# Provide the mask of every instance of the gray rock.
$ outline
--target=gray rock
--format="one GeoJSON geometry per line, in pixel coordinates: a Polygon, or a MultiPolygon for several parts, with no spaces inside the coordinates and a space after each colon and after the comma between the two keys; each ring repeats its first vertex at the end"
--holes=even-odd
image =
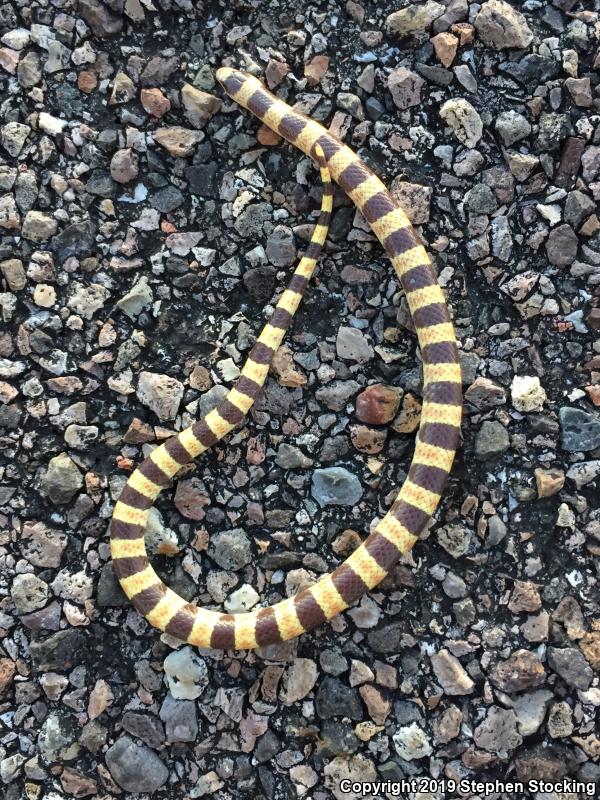
{"type": "Polygon", "coordinates": [[[336,345],[337,354],[340,358],[360,363],[364,363],[368,361],[373,357],[374,353],[373,349],[360,329],[343,326],[339,327],[337,336],[336,345]]]}
{"type": "Polygon", "coordinates": [[[352,380],[347,381],[335,380],[316,391],[316,398],[333,411],[341,411],[349,400],[361,387],[356,381],[352,380]]]}
{"type": "Polygon", "coordinates": [[[411,3],[405,8],[399,10],[389,15],[386,19],[386,26],[389,32],[397,34],[402,37],[409,36],[421,33],[430,27],[433,22],[445,12],[445,6],[433,0],[428,0],[424,3],[411,3]]]}
{"type": "Polygon", "coordinates": [[[17,70],[17,78],[20,85],[24,88],[31,88],[39,83],[42,77],[41,62],[38,54],[32,51],[24,56],[20,61],[17,70]]]}
{"type": "Polygon", "coordinates": [[[77,664],[81,663],[85,655],[86,636],[80,629],[71,628],[56,633],[45,639],[31,642],[30,651],[34,672],[61,671],[67,671],[77,664]]]}
{"type": "Polygon", "coordinates": [[[363,716],[362,708],[357,691],[347,686],[340,679],[328,676],[321,681],[315,696],[315,708],[319,717],[323,720],[338,716],[348,717],[353,720],[361,720],[363,716]]]}
{"type": "Polygon", "coordinates": [[[527,48],[533,40],[533,34],[524,16],[510,4],[501,0],[487,0],[482,6],[474,21],[474,25],[481,40],[497,49],[517,48],[522,49],[527,48]]]}
{"type": "Polygon", "coordinates": [[[600,446],[600,416],[573,407],[562,407],[559,412],[559,417],[561,428],[561,441],[563,449],[573,452],[593,450],[600,446]]]}
{"type": "Polygon", "coordinates": [[[516,698],[513,703],[513,709],[517,717],[517,725],[519,733],[523,736],[528,736],[534,734],[541,726],[544,720],[547,708],[553,697],[553,693],[545,689],[541,689],[530,693],[524,694],[516,698]]]}
{"type": "Polygon", "coordinates": [[[563,267],[571,265],[577,256],[578,244],[578,238],[571,226],[565,223],[552,229],[546,242],[546,251],[548,259],[551,264],[563,267]]]}
{"type": "Polygon", "coordinates": [[[474,683],[461,664],[459,660],[446,649],[442,649],[438,653],[431,656],[431,664],[438,681],[447,695],[464,695],[471,694],[474,688],[474,683]]]}
{"type": "MultiPolygon", "coordinates": [[[[117,307],[132,320],[135,320],[141,312],[148,308],[153,302],[153,294],[149,284],[147,275],[143,275],[134,285],[131,290],[122,297],[117,303],[117,307]]],[[[150,373],[141,373],[145,375],[150,373]]]]}
{"type": "Polygon", "coordinates": [[[330,467],[316,470],[313,474],[311,492],[316,501],[323,507],[327,505],[343,505],[354,506],[360,501],[363,492],[361,484],[358,478],[343,467],[330,467]]]}
{"type": "Polygon", "coordinates": [[[169,213],[180,207],[183,203],[185,199],[183,194],[176,186],[170,185],[154,193],[150,198],[151,206],[162,213],[169,213]]]}
{"type": "Polygon", "coordinates": [[[593,672],[590,666],[579,649],[573,648],[566,648],[548,647],[548,663],[551,669],[559,675],[570,687],[585,691],[589,688],[593,678],[593,672]]]}
{"type": "Polygon", "coordinates": [[[577,229],[584,221],[596,208],[596,204],[590,196],[578,190],[570,191],[565,202],[564,215],[565,221],[577,229]]]}
{"type": "Polygon", "coordinates": [[[110,163],[110,172],[113,179],[118,183],[125,184],[136,178],[139,172],[138,157],[135,151],[130,147],[125,149],[117,150],[113,156],[110,163]]]}
{"type": "Polygon", "coordinates": [[[265,222],[271,220],[272,208],[268,203],[255,203],[247,205],[235,221],[234,226],[239,235],[245,238],[260,238],[265,222]]]}
{"type": "Polygon", "coordinates": [[[466,193],[464,203],[469,212],[476,214],[489,214],[496,210],[498,206],[497,199],[492,189],[485,184],[479,183],[466,193]]]}
{"type": "Polygon", "coordinates": [[[278,465],[284,469],[306,469],[313,465],[312,459],[308,458],[299,448],[285,443],[281,443],[278,449],[275,461],[278,465]]]}
{"type": "Polygon", "coordinates": [[[508,753],[521,744],[523,739],[517,727],[518,720],[514,710],[502,709],[496,706],[491,706],[485,719],[474,731],[474,740],[477,746],[494,753],[502,757],[506,757],[508,753]]]}
{"type": "Polygon", "coordinates": [[[34,210],[28,211],[23,221],[22,234],[24,238],[37,243],[45,242],[53,237],[57,229],[57,221],[49,214],[34,210]]]}
{"type": "Polygon", "coordinates": [[[31,573],[17,574],[12,582],[11,591],[11,597],[19,614],[26,614],[34,611],[44,606],[48,598],[48,587],[47,583],[37,576],[31,573]]]}
{"type": "Polygon", "coordinates": [[[400,727],[392,737],[395,749],[399,756],[406,761],[411,761],[423,758],[431,754],[433,751],[429,738],[425,732],[415,721],[410,724],[400,727]]]}
{"type": "Polygon", "coordinates": [[[10,121],[0,128],[0,142],[9,155],[15,158],[19,156],[24,146],[26,140],[31,130],[30,126],[14,121],[10,121]]]}
{"type": "Polygon", "coordinates": [[[198,725],[195,706],[194,702],[190,700],[178,700],[168,693],[160,709],[160,718],[165,725],[165,729],[168,742],[186,742],[195,741],[198,733],[198,725]]]}
{"type": "Polygon", "coordinates": [[[99,38],[105,38],[118,33],[122,30],[123,21],[122,16],[111,13],[99,0],[79,0],[78,5],[78,12],[92,30],[93,34],[99,38]]]}
{"type": "Polygon", "coordinates": [[[37,744],[38,749],[44,761],[51,763],[59,761],[72,761],[78,756],[80,748],[77,739],[77,729],[71,719],[54,714],[50,714],[44,722],[39,733],[37,744]]]}
{"type": "Polygon", "coordinates": [[[162,421],[174,419],[177,414],[184,390],[183,384],[171,376],[144,371],[140,373],[136,395],[140,402],[152,410],[158,417],[162,421]]]}
{"type": "Polygon", "coordinates": [[[41,490],[54,505],[63,505],[68,503],[83,485],[83,478],[77,466],[66,453],[61,453],[50,460],[47,470],[41,482],[41,490]]]}
{"type": "Polygon", "coordinates": [[[274,267],[284,267],[293,264],[296,260],[297,256],[297,252],[292,231],[289,227],[282,225],[278,225],[268,237],[266,245],[266,254],[269,261],[274,267]]]}
{"type": "Polygon", "coordinates": [[[253,752],[254,758],[260,763],[264,763],[270,761],[281,749],[281,744],[275,733],[270,729],[268,729],[265,734],[258,739],[255,745],[253,752]]]}
{"type": "Polygon", "coordinates": [[[152,715],[133,711],[126,711],[122,718],[123,729],[128,733],[137,738],[142,740],[145,744],[152,748],[160,748],[165,742],[165,733],[163,725],[158,718],[152,715]]]}
{"type": "Polygon", "coordinates": [[[502,424],[496,421],[484,421],[481,426],[477,434],[475,442],[475,455],[477,459],[482,460],[499,456],[508,449],[510,444],[508,432],[502,424]]]}
{"type": "Polygon", "coordinates": [[[528,120],[521,114],[513,110],[509,110],[498,115],[495,126],[498,133],[505,147],[509,147],[516,142],[521,140],[530,135],[532,128],[528,120]]]}
{"type": "Polygon", "coordinates": [[[23,557],[29,561],[32,565],[42,567],[56,567],[60,565],[62,555],[67,545],[67,535],[59,531],[50,529],[41,522],[29,522],[24,524],[19,544],[23,557]]]}
{"type": "Polygon", "coordinates": [[[125,594],[115,574],[112,562],[108,562],[101,570],[96,593],[96,601],[99,607],[127,607],[130,601],[125,594]]]}
{"type": "Polygon", "coordinates": [[[108,749],[105,756],[107,766],[112,777],[122,789],[128,792],[137,793],[146,792],[150,793],[154,792],[166,783],[169,775],[167,767],[154,752],[144,745],[138,745],[128,736],[123,736],[108,749]]]}
{"type": "Polygon", "coordinates": [[[209,548],[209,556],[221,567],[227,570],[238,571],[251,562],[253,554],[250,539],[241,528],[238,528],[227,531],[221,531],[211,536],[209,548]]]}
{"type": "Polygon", "coordinates": [[[52,239],[52,248],[55,253],[59,263],[63,263],[67,258],[74,257],[80,259],[90,255],[94,252],[95,246],[96,226],[91,220],[73,223],[67,227],[52,239]]]}

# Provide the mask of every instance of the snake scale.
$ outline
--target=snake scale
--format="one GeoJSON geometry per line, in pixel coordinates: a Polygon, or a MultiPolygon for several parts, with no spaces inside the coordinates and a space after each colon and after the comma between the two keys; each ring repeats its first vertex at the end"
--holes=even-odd
{"type": "Polygon", "coordinates": [[[111,550],[115,572],[128,598],[153,626],[195,646],[222,649],[249,649],[290,639],[337,615],[382,581],[403,554],[413,546],[438,506],[458,446],[462,407],[461,373],[456,338],[446,301],[425,251],[405,214],[377,176],[350,149],[317,122],[297,112],[267,90],[257,78],[232,68],[217,69],[217,80],[232,99],[257,117],[269,128],[320,164],[324,190],[321,214],[310,243],[276,309],[255,344],[235,386],[217,408],[152,451],[129,478],[115,506],[111,527],[111,550]],[[403,288],[418,337],[423,367],[423,400],[420,425],[409,473],[395,501],[367,538],[340,566],[297,594],[268,607],[261,607],[248,613],[230,614],[204,609],[185,601],[162,582],[148,561],[143,537],[149,511],[159,493],[184,465],[201,454],[243,420],[265,382],[273,354],[281,341],[310,278],[326,234],[332,206],[330,174],[361,212],[389,256],[403,288]]]}

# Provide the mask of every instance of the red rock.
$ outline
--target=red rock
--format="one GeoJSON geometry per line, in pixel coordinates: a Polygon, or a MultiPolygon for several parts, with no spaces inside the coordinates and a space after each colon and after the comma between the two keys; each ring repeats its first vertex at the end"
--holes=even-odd
{"type": "Polygon", "coordinates": [[[151,426],[137,418],[134,418],[123,438],[125,442],[135,444],[146,443],[154,440],[155,436],[151,426]]]}
{"type": "Polygon", "coordinates": [[[451,31],[459,37],[460,45],[463,46],[472,43],[474,39],[475,30],[473,25],[465,22],[459,22],[451,26],[451,31]]]}
{"type": "Polygon", "coordinates": [[[266,80],[268,87],[272,90],[278,87],[282,82],[284,80],[290,69],[287,63],[272,59],[268,62],[265,74],[266,80]]]}
{"type": "Polygon", "coordinates": [[[78,76],[77,83],[79,90],[84,93],[89,94],[93,92],[98,84],[98,80],[96,74],[90,70],[82,70],[78,76]]]}
{"type": "Polygon", "coordinates": [[[16,664],[9,658],[2,658],[0,661],[0,697],[4,695],[13,683],[13,679],[16,669],[16,664]]]}
{"type": "Polygon", "coordinates": [[[421,407],[420,402],[412,395],[409,394],[404,397],[402,408],[398,416],[392,425],[393,429],[399,433],[413,433],[419,426],[421,407]]]}
{"type": "Polygon", "coordinates": [[[97,792],[97,785],[95,780],[89,777],[83,776],[71,767],[65,767],[62,772],[60,780],[63,788],[66,793],[77,798],[82,798],[92,796],[96,796],[97,792]]]}
{"type": "Polygon", "coordinates": [[[594,405],[595,406],[600,406],[600,384],[593,384],[585,387],[585,390],[588,396],[594,405]]]}
{"type": "Polygon", "coordinates": [[[357,451],[371,455],[378,453],[383,449],[387,436],[387,430],[377,429],[362,425],[353,425],[350,429],[351,442],[357,451]]]}
{"type": "Polygon", "coordinates": [[[456,36],[448,32],[441,32],[434,36],[431,40],[437,58],[444,67],[448,68],[453,62],[457,52],[458,46],[458,40],[456,36]]]}
{"type": "Polygon", "coordinates": [[[204,508],[210,504],[210,499],[206,493],[204,485],[197,477],[192,478],[178,482],[174,499],[174,503],[179,512],[186,518],[198,521],[203,519],[205,515],[204,508]]]}
{"type": "Polygon", "coordinates": [[[524,581],[516,580],[512,591],[508,605],[509,610],[515,614],[525,611],[528,612],[534,612],[540,609],[542,602],[536,585],[529,581],[524,581]]]}
{"type": "Polygon", "coordinates": [[[304,70],[304,74],[307,79],[308,85],[312,87],[318,85],[326,73],[329,65],[329,57],[324,55],[318,55],[313,57],[310,61],[305,64],[304,70]]]}
{"type": "Polygon", "coordinates": [[[257,134],[257,138],[260,144],[267,146],[274,146],[281,142],[281,137],[267,126],[263,124],[260,127],[257,134]]]}
{"type": "Polygon", "coordinates": [[[341,556],[348,556],[362,544],[362,540],[359,533],[352,529],[346,529],[334,539],[331,546],[335,554],[341,556]]]}
{"type": "Polygon", "coordinates": [[[171,108],[171,101],[157,88],[145,88],[141,90],[140,100],[143,107],[146,112],[157,118],[163,117],[171,108]]]}
{"type": "Polygon", "coordinates": [[[390,422],[396,414],[402,394],[401,389],[383,384],[372,384],[361,392],[356,399],[356,416],[362,422],[372,425],[382,425],[390,422]]]}
{"type": "Polygon", "coordinates": [[[391,700],[384,698],[381,692],[375,687],[371,685],[364,685],[359,688],[359,692],[368,709],[369,714],[374,722],[379,725],[383,725],[391,710],[391,700]]]}

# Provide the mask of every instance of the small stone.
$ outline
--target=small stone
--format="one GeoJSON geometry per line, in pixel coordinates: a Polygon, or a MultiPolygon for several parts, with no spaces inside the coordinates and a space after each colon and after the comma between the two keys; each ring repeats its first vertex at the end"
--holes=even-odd
{"type": "Polygon", "coordinates": [[[457,52],[458,46],[458,39],[454,34],[444,31],[434,36],[431,40],[437,58],[442,64],[446,68],[450,67],[453,62],[457,52]]]}
{"type": "Polygon", "coordinates": [[[269,261],[274,267],[284,267],[289,266],[295,262],[297,257],[297,251],[294,242],[293,232],[289,227],[282,225],[278,225],[268,237],[266,247],[266,254],[269,261]]]}
{"type": "Polygon", "coordinates": [[[163,665],[168,686],[172,696],[178,700],[195,700],[201,695],[208,684],[208,670],[203,659],[189,647],[184,647],[169,654],[165,659],[163,665]]]}
{"type": "Polygon", "coordinates": [[[308,458],[299,448],[284,442],[279,447],[275,461],[283,469],[306,469],[313,465],[312,459],[308,458]]]}
{"type": "Polygon", "coordinates": [[[542,602],[536,585],[528,581],[521,581],[517,580],[511,593],[508,608],[512,613],[517,614],[524,611],[529,612],[534,612],[540,609],[542,602]]]}
{"type": "Polygon", "coordinates": [[[227,531],[221,531],[211,536],[209,547],[209,556],[223,569],[234,571],[238,571],[251,562],[253,555],[250,541],[246,533],[241,528],[238,528],[227,531]]]}
{"type": "Polygon", "coordinates": [[[538,497],[548,497],[557,493],[563,488],[565,481],[565,474],[562,470],[556,469],[548,469],[536,468],[534,472],[536,482],[538,497]]]}
{"type": "Polygon", "coordinates": [[[434,189],[430,186],[425,186],[418,184],[410,183],[397,177],[393,180],[390,188],[392,194],[404,210],[412,224],[416,225],[428,223],[430,216],[430,204],[434,189]]]}
{"type": "Polygon", "coordinates": [[[177,126],[161,128],[154,132],[154,138],[157,143],[167,150],[171,156],[184,158],[193,154],[197,144],[202,140],[203,136],[199,131],[192,130],[177,126]]]}
{"type": "Polygon", "coordinates": [[[94,283],[88,284],[84,284],[74,280],[70,285],[70,293],[67,302],[68,307],[77,314],[85,319],[92,319],[94,313],[102,308],[107,300],[110,296],[110,290],[103,285],[94,283]]]}
{"type": "Polygon", "coordinates": [[[463,719],[463,714],[456,706],[452,705],[447,708],[436,722],[435,727],[435,739],[436,743],[445,744],[458,737],[463,719]]]}
{"type": "Polygon", "coordinates": [[[514,376],[511,387],[512,401],[514,408],[521,412],[527,413],[543,411],[543,406],[547,399],[546,394],[540,383],[540,379],[536,376],[514,376]]]}
{"type": "Polygon", "coordinates": [[[123,736],[107,750],[105,757],[107,766],[112,777],[121,788],[128,792],[137,793],[145,792],[153,793],[167,782],[169,775],[168,769],[155,752],[144,745],[138,745],[128,736],[123,736]]]}
{"type": "Polygon", "coordinates": [[[585,633],[579,641],[578,644],[586,659],[595,671],[600,671],[600,631],[592,631],[594,632],[585,633]]]}
{"type": "Polygon", "coordinates": [[[367,426],[359,425],[352,425],[350,428],[350,435],[353,447],[360,452],[368,454],[375,454],[381,452],[385,444],[387,437],[387,432],[384,430],[378,430],[367,426]]]}
{"type": "Polygon", "coordinates": [[[73,460],[64,452],[51,459],[41,484],[42,491],[54,505],[64,505],[70,501],[83,485],[83,477],[73,460]]]}
{"type": "Polygon", "coordinates": [[[492,706],[483,722],[475,728],[473,736],[476,745],[488,751],[493,752],[502,757],[506,757],[507,753],[520,745],[523,740],[517,728],[518,719],[514,711],[510,709],[502,709],[496,706],[492,706]]]}
{"type": "Polygon", "coordinates": [[[553,738],[563,738],[571,735],[574,729],[573,720],[573,713],[571,707],[564,701],[554,703],[550,709],[546,726],[549,735],[553,738]]]}
{"type": "Polygon", "coordinates": [[[521,631],[523,635],[528,641],[533,643],[545,641],[548,639],[550,616],[547,612],[543,611],[536,616],[532,616],[528,617],[527,621],[520,626],[521,631]]]}
{"type": "Polygon", "coordinates": [[[270,59],[265,70],[265,76],[268,88],[272,90],[276,89],[282,82],[284,80],[290,69],[288,64],[282,62],[274,59],[270,59]]]}
{"type": "Polygon", "coordinates": [[[386,17],[386,28],[391,33],[395,33],[402,37],[419,34],[429,28],[436,19],[444,14],[445,10],[443,5],[433,0],[428,0],[424,3],[412,3],[405,8],[399,10],[386,17]]]}
{"type": "Polygon", "coordinates": [[[400,67],[393,70],[389,75],[387,81],[388,88],[392,96],[393,101],[397,108],[402,109],[406,109],[419,104],[421,100],[421,91],[426,82],[417,74],[404,67],[400,67]]]}
{"type": "Polygon", "coordinates": [[[561,435],[562,447],[566,450],[572,452],[593,450],[600,446],[600,416],[595,415],[576,408],[568,407],[562,407],[559,411],[559,416],[561,427],[561,435]]]}
{"type": "Polygon", "coordinates": [[[88,715],[89,719],[95,719],[101,715],[113,702],[114,696],[110,686],[104,679],[98,679],[92,689],[88,703],[88,715]]]}
{"type": "Polygon", "coordinates": [[[111,160],[110,165],[110,172],[113,179],[119,183],[124,184],[134,180],[138,175],[139,170],[138,165],[138,158],[136,153],[130,148],[120,150],[116,151],[111,160]]]}
{"type": "Polygon", "coordinates": [[[25,271],[23,267],[23,262],[19,259],[15,258],[2,261],[0,264],[0,270],[6,281],[10,290],[14,292],[19,291],[25,287],[27,283],[25,271]]]}
{"type": "Polygon", "coordinates": [[[503,388],[489,379],[484,377],[477,377],[465,392],[465,400],[471,405],[479,411],[486,411],[506,403],[506,394],[503,388]]]}
{"type": "MultiPolygon", "coordinates": [[[[99,38],[105,38],[109,36],[118,34],[121,30],[123,25],[123,20],[121,15],[113,14],[102,4],[97,0],[79,0],[78,5],[78,11],[81,16],[90,27],[93,34],[99,38]]],[[[112,7],[118,8],[118,4],[112,7]]]]}
{"type": "Polygon", "coordinates": [[[490,674],[490,680],[493,685],[508,693],[517,692],[538,687],[545,682],[546,676],[543,665],[535,653],[521,649],[512,654],[509,658],[496,664],[490,674]]]}
{"type": "Polygon", "coordinates": [[[330,467],[315,470],[313,474],[311,493],[315,500],[323,507],[329,505],[341,505],[354,506],[360,501],[363,492],[361,484],[358,478],[343,467],[330,467]]]}
{"type": "Polygon", "coordinates": [[[81,92],[87,94],[91,94],[96,88],[98,84],[98,80],[96,74],[90,70],[82,70],[79,74],[77,80],[77,85],[81,92]]]}
{"type": "Polygon", "coordinates": [[[86,655],[86,638],[82,631],[74,628],[69,628],[58,632],[42,640],[31,641],[30,652],[34,671],[40,673],[51,671],[67,671],[77,664],[81,663],[86,655]]]}
{"type": "Polygon", "coordinates": [[[370,425],[384,425],[390,422],[396,414],[402,394],[401,389],[383,384],[374,384],[369,386],[356,397],[356,416],[360,421],[370,425]]]}
{"type": "Polygon", "coordinates": [[[571,226],[565,223],[552,229],[546,242],[546,251],[548,259],[552,265],[563,267],[570,266],[576,258],[578,249],[578,238],[571,226]]]}
{"type": "Polygon", "coordinates": [[[309,86],[313,87],[318,85],[327,72],[330,60],[328,56],[324,55],[316,55],[304,65],[304,74],[307,80],[309,86]]]}
{"type": "Polygon", "coordinates": [[[446,649],[442,649],[438,653],[431,656],[431,663],[435,674],[438,681],[447,695],[464,695],[471,694],[474,688],[474,683],[462,666],[459,660],[446,649]]]}
{"type": "Polygon", "coordinates": [[[47,584],[34,574],[28,573],[15,575],[11,587],[11,597],[16,609],[19,614],[26,614],[31,612],[44,606],[47,602],[49,589],[47,584]]]}
{"type": "Polygon", "coordinates": [[[408,725],[400,727],[392,737],[395,749],[400,758],[409,761],[423,758],[431,754],[433,751],[429,738],[425,732],[415,721],[408,725]]]}
{"type": "Polygon", "coordinates": [[[16,664],[9,658],[0,658],[0,698],[7,694],[9,689],[13,686],[13,680],[16,670],[16,664]]]}
{"type": "Polygon", "coordinates": [[[496,421],[484,421],[481,426],[477,434],[475,442],[475,457],[480,460],[485,460],[499,456],[509,448],[510,444],[508,433],[505,427],[500,423],[496,421]]]}
{"type": "Polygon", "coordinates": [[[39,307],[46,308],[50,308],[56,303],[56,292],[53,286],[46,284],[38,284],[34,291],[33,297],[34,303],[39,307]]]}
{"type": "Polygon", "coordinates": [[[344,326],[340,326],[337,336],[336,345],[337,354],[341,358],[348,360],[357,362],[362,364],[373,358],[374,352],[364,335],[359,329],[344,326]]]}
{"type": "Polygon", "coordinates": [[[570,467],[567,473],[567,477],[575,483],[577,489],[580,489],[594,480],[600,473],[600,460],[597,459],[592,461],[580,462],[570,467]]]}
{"type": "Polygon", "coordinates": [[[464,526],[455,524],[438,529],[437,534],[437,538],[440,545],[451,555],[455,558],[460,558],[468,552],[471,541],[471,533],[464,526]]]}
{"type": "Polygon", "coordinates": [[[24,219],[22,229],[22,234],[24,238],[34,242],[44,242],[50,239],[56,233],[58,225],[56,220],[49,214],[32,210],[27,213],[24,219]]]}
{"type": "Polygon", "coordinates": [[[513,110],[499,113],[495,123],[496,130],[500,136],[505,147],[509,147],[515,143],[529,136],[532,130],[531,125],[527,119],[521,114],[513,110]]]}
{"type": "Polygon", "coordinates": [[[316,682],[318,675],[318,671],[316,663],[312,659],[302,658],[296,658],[284,674],[283,679],[283,687],[280,695],[282,702],[286,705],[291,705],[305,698],[312,690],[316,682]]]}
{"type": "Polygon", "coordinates": [[[593,102],[591,87],[591,82],[589,77],[576,78],[574,77],[570,77],[565,80],[565,85],[572,99],[576,106],[587,108],[591,107],[593,102]]]}
{"type": "Polygon", "coordinates": [[[163,93],[159,88],[142,88],[140,95],[140,99],[142,106],[147,113],[158,119],[163,117],[171,108],[171,102],[163,93]]]}
{"type": "Polygon", "coordinates": [[[125,73],[120,71],[116,75],[113,83],[113,87],[110,99],[109,100],[109,105],[127,103],[135,97],[136,93],[135,85],[130,77],[125,73]]]}
{"type": "Polygon", "coordinates": [[[512,48],[525,49],[530,45],[533,39],[533,34],[524,16],[512,6],[503,0],[487,0],[482,6],[474,21],[478,36],[483,42],[494,47],[498,50],[512,48]]]}
{"type": "Polygon", "coordinates": [[[259,601],[260,597],[253,587],[249,584],[243,584],[226,599],[224,604],[227,612],[232,614],[243,613],[248,611],[254,607],[259,601]]]}
{"type": "Polygon", "coordinates": [[[167,695],[162,704],[159,714],[160,718],[165,725],[166,738],[169,743],[178,742],[192,742],[196,740],[198,733],[198,725],[195,702],[187,700],[177,700],[170,694],[167,695]]]}
{"type": "Polygon", "coordinates": [[[421,404],[413,394],[406,394],[404,397],[401,410],[397,418],[393,421],[392,426],[397,433],[403,433],[410,434],[417,430],[419,425],[421,410],[421,404]]]}
{"type": "Polygon", "coordinates": [[[545,689],[541,689],[533,692],[521,695],[515,698],[513,704],[513,709],[517,718],[517,729],[522,736],[528,736],[532,735],[538,731],[544,720],[548,706],[553,697],[553,693],[545,689]]]}
{"type": "Polygon", "coordinates": [[[471,149],[475,147],[483,135],[483,124],[480,115],[476,110],[468,101],[463,98],[456,98],[448,100],[444,103],[440,110],[440,115],[444,121],[452,130],[459,141],[467,147],[471,149]]]}
{"type": "Polygon", "coordinates": [[[184,109],[184,113],[190,124],[196,128],[203,128],[213,115],[221,109],[221,100],[215,96],[206,92],[200,90],[186,82],[181,89],[181,97],[184,109]]]}
{"type": "Polygon", "coordinates": [[[551,669],[555,672],[571,687],[585,692],[590,687],[593,677],[593,671],[580,650],[575,648],[566,648],[548,647],[548,663],[551,669]]]}
{"type": "Polygon", "coordinates": [[[153,411],[161,421],[171,420],[176,417],[184,391],[184,386],[180,381],[167,375],[144,371],[140,373],[136,394],[139,401],[153,411]]]}
{"type": "Polygon", "coordinates": [[[347,686],[339,679],[328,676],[322,680],[315,697],[315,708],[320,719],[327,719],[338,716],[348,717],[353,720],[361,720],[363,715],[360,701],[356,690],[347,686]]]}
{"type": "Polygon", "coordinates": [[[0,130],[0,142],[9,155],[15,158],[19,156],[24,146],[26,140],[31,130],[30,126],[14,121],[12,121],[5,124],[0,130]]]}

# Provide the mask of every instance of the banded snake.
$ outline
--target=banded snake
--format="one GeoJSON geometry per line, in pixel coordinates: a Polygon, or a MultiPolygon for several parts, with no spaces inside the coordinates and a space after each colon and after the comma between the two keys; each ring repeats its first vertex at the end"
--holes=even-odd
{"type": "Polygon", "coordinates": [[[400,557],[413,546],[439,504],[459,441],[462,405],[462,386],[457,343],[446,300],[424,249],[405,214],[383,184],[353,151],[314,120],[299,113],[268,91],[256,77],[223,66],[216,73],[219,83],[233,100],[251,112],[266,126],[319,163],[323,185],[322,209],[309,246],[269,321],[258,338],[235,385],[222,403],[201,419],[153,450],[130,476],[116,504],[111,523],[111,552],[116,576],[133,605],[153,626],[197,647],[224,649],[249,649],[290,639],[339,614],[386,577],[400,557]],[[148,514],[157,496],[183,466],[212,446],[244,419],[266,380],[271,360],[283,337],[313,272],[327,232],[332,207],[331,176],[356,205],[387,252],[403,288],[416,331],[423,365],[423,400],[420,425],[409,473],[394,503],[365,540],[340,566],[297,594],[270,606],[244,613],[230,614],[204,609],[183,599],[164,584],[148,562],[144,539],[148,514]]]}

